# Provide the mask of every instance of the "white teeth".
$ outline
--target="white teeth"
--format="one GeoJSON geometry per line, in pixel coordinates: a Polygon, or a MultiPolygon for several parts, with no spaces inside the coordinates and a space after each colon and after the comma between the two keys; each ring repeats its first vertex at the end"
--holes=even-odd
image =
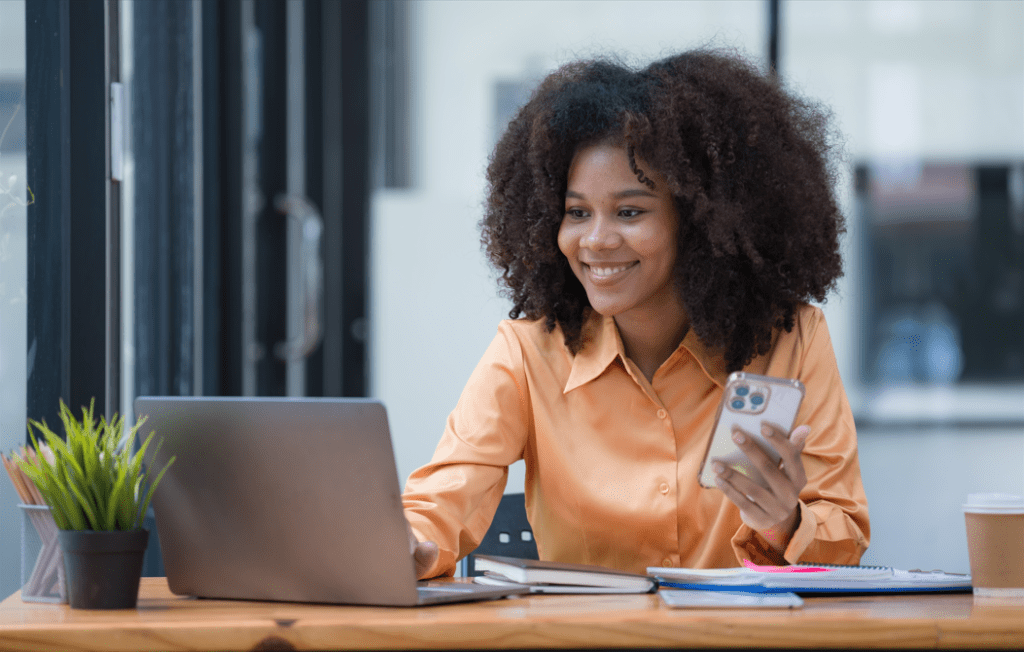
{"type": "Polygon", "coordinates": [[[590,269],[593,275],[597,277],[607,277],[625,270],[631,266],[629,265],[621,265],[623,266],[611,267],[600,267],[590,266],[590,269]]]}

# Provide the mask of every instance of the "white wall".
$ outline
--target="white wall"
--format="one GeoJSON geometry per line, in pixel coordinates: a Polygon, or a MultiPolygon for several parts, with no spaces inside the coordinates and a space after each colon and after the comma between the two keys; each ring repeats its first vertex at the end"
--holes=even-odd
{"type": "Polygon", "coordinates": [[[872,530],[871,545],[862,563],[892,565],[900,568],[941,569],[953,572],[969,572],[962,506],[968,493],[989,491],[1024,495],[1024,432],[1020,429],[940,429],[893,431],[871,430],[859,432],[862,475],[868,499],[872,530]]]}
{"type": "MultiPolygon", "coordinates": [[[[428,461],[465,381],[507,311],[479,245],[476,223],[482,215],[484,171],[493,136],[493,84],[499,80],[539,78],[559,64],[581,56],[615,52],[636,64],[715,39],[718,44],[737,46],[763,60],[766,13],[765,2],[413,2],[413,151],[415,187],[404,191],[378,191],[372,200],[371,391],[388,405],[401,477],[428,461]]],[[[866,156],[904,156],[976,161],[984,157],[1024,159],[1024,2],[885,2],[790,0],[782,4],[782,73],[788,85],[831,105],[846,137],[850,162],[866,156]]],[[[860,432],[861,462],[871,510],[874,542],[864,562],[965,571],[966,551],[960,506],[969,490],[1001,490],[1024,493],[1024,433],[1020,429],[963,431],[885,429],[860,432]]],[[[842,372],[858,408],[864,403],[855,380],[858,335],[860,256],[849,172],[839,190],[850,222],[845,244],[847,276],[825,306],[842,372]]],[[[507,491],[522,491],[522,469],[514,467],[507,491]]]]}

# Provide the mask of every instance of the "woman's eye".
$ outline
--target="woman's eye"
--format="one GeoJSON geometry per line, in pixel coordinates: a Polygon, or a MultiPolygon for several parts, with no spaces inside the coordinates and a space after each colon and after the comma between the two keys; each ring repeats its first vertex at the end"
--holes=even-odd
{"type": "Polygon", "coordinates": [[[582,209],[576,208],[570,208],[565,211],[566,215],[574,219],[581,219],[587,216],[586,212],[582,209]]]}
{"type": "Polygon", "coordinates": [[[620,216],[626,218],[633,218],[641,214],[643,211],[636,209],[622,209],[618,212],[620,216]]]}

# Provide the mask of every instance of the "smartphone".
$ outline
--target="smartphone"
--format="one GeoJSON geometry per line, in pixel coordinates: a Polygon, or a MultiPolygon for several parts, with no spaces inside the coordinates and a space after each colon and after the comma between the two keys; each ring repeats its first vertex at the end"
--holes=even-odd
{"type": "Polygon", "coordinates": [[[767,482],[732,439],[733,428],[737,427],[749,434],[776,464],[781,460],[780,456],[761,434],[762,420],[780,427],[788,434],[792,429],[806,389],[800,381],[738,372],[734,372],[728,378],[718,410],[713,431],[699,476],[700,485],[708,488],[715,487],[713,463],[718,461],[746,475],[763,487],[768,488],[767,482]]]}
{"type": "Polygon", "coordinates": [[[658,592],[663,602],[669,607],[688,608],[798,608],[803,606],[803,600],[796,594],[792,592],[768,593],[753,593],[733,591],[707,590],[663,589],[658,592]]]}

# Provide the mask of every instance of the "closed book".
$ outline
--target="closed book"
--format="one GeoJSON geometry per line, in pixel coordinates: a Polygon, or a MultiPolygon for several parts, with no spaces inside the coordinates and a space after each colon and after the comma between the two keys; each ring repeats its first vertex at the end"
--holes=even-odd
{"type": "Polygon", "coordinates": [[[610,569],[598,566],[534,560],[488,555],[476,555],[475,560],[475,568],[492,576],[497,576],[519,584],[534,585],[553,585],[610,588],[624,592],[647,593],[657,588],[657,582],[652,577],[610,569]]]}
{"type": "Polygon", "coordinates": [[[475,583],[491,586],[506,587],[524,587],[532,594],[609,594],[642,593],[650,592],[650,590],[639,590],[631,588],[592,586],[573,584],[569,585],[561,584],[521,584],[505,578],[500,575],[488,573],[473,578],[475,583]]]}

